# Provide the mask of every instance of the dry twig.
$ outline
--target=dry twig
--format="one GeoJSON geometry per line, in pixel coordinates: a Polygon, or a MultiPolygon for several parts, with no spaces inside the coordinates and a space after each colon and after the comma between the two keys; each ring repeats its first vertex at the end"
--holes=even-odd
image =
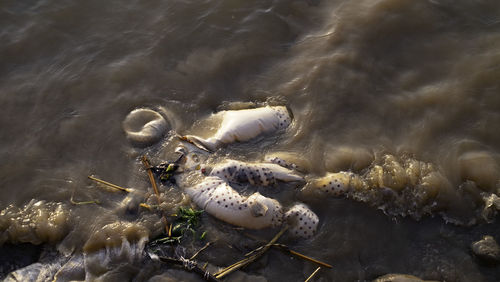
{"type": "Polygon", "coordinates": [[[131,192],[129,188],[125,188],[109,182],[96,178],[92,176],[88,176],[88,178],[92,180],[105,185],[112,188],[122,191],[127,192],[131,192]]]}
{"type": "Polygon", "coordinates": [[[143,155],[141,159],[142,162],[146,170],[150,180],[151,184],[153,188],[154,192],[158,198],[158,203],[159,201],[159,192],[153,173],[151,169],[151,166],[148,159],[143,155]]]}
{"type": "Polygon", "coordinates": [[[255,254],[248,257],[229,266],[214,274],[215,277],[219,279],[239,269],[248,265],[259,258],[277,241],[288,228],[288,226],[286,226],[276,235],[275,235],[271,241],[257,251],[255,254]]]}
{"type": "Polygon", "coordinates": [[[322,267],[318,267],[305,281],[305,282],[309,282],[314,276],[321,268],[322,267]]]}
{"type": "Polygon", "coordinates": [[[201,268],[193,261],[181,258],[182,259],[177,259],[166,257],[164,257],[158,256],[158,259],[162,262],[175,264],[180,265],[182,265],[186,270],[191,271],[198,274],[203,277],[206,281],[216,282],[220,281],[218,278],[201,268]]]}
{"type": "Polygon", "coordinates": [[[70,199],[70,202],[75,205],[79,205],[96,204],[100,204],[100,201],[99,200],[83,201],[74,201],[73,196],[73,194],[70,199]]]}
{"type": "MultiPolygon", "coordinates": [[[[158,205],[160,205],[160,194],[154,177],[153,173],[151,169],[151,165],[148,159],[144,155],[140,158],[146,170],[148,175],[155,194],[156,196],[158,205]]],[[[169,237],[171,236],[171,229],[167,220],[164,214],[162,212],[162,216],[161,220],[165,225],[165,230],[169,237]]]]}
{"type": "Polygon", "coordinates": [[[281,244],[274,244],[271,246],[276,247],[288,253],[296,256],[300,258],[314,263],[327,268],[332,268],[332,266],[326,263],[310,257],[295,251],[291,250],[288,246],[281,244]]]}
{"type": "Polygon", "coordinates": [[[208,242],[190,258],[190,260],[194,260],[199,254],[200,253],[207,248],[212,244],[212,242],[208,242]]]}

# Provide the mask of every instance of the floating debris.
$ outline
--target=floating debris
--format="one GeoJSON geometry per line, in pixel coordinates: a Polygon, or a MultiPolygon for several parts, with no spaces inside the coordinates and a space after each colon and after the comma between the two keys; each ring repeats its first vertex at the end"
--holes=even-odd
{"type": "MultiPolygon", "coordinates": [[[[175,217],[167,232],[167,236],[162,237],[151,242],[149,244],[151,247],[156,246],[163,244],[171,244],[175,243],[179,244],[188,232],[196,239],[196,229],[198,228],[199,224],[200,217],[203,212],[202,210],[195,210],[189,207],[179,207],[178,213],[174,215],[175,217]]],[[[198,237],[198,239],[202,240],[206,237],[206,232],[202,232],[198,237]]]]}
{"type": "Polygon", "coordinates": [[[306,282],[310,281],[318,272],[321,268],[322,267],[317,267],[317,269],[304,281],[306,282]]]}
{"type": "Polygon", "coordinates": [[[131,189],[129,188],[125,188],[109,182],[99,179],[93,176],[88,176],[88,178],[97,182],[105,185],[111,188],[119,190],[127,193],[131,192],[131,189]]]}
{"type": "Polygon", "coordinates": [[[262,256],[284,233],[288,228],[288,226],[286,226],[280,230],[280,232],[275,235],[267,244],[260,248],[261,249],[254,254],[225,268],[218,272],[213,275],[217,278],[220,279],[229,274],[239,269],[248,265],[256,260],[262,256]]]}
{"type": "Polygon", "coordinates": [[[291,124],[292,119],[286,107],[282,106],[268,106],[259,108],[229,111],[222,111],[214,115],[222,119],[219,129],[212,137],[205,139],[192,135],[181,136],[180,138],[208,151],[213,151],[226,144],[237,142],[244,142],[252,139],[262,134],[273,132],[287,127],[291,124]]]}

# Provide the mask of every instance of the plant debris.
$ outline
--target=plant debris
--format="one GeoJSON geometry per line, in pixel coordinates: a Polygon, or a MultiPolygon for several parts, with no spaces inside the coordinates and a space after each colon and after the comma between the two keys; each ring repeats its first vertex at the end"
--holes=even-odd
{"type": "MultiPolygon", "coordinates": [[[[149,161],[145,155],[141,156],[141,160],[146,170],[152,186],[157,200],[157,204],[160,205],[160,194],[154,177],[152,167],[149,161]]],[[[161,221],[164,223],[166,232],[170,235],[171,226],[169,226],[169,224],[165,216],[162,211],[162,216],[161,221]]]]}
{"type": "Polygon", "coordinates": [[[315,271],[304,281],[307,282],[311,281],[311,280],[321,268],[322,267],[317,267],[315,271]]]}
{"type": "Polygon", "coordinates": [[[198,237],[196,230],[199,224],[199,220],[200,216],[203,212],[202,210],[196,210],[190,207],[179,207],[178,213],[174,215],[175,217],[166,236],[155,240],[150,243],[152,246],[160,244],[179,243],[185,237],[187,233],[191,234],[193,238],[197,238],[202,241],[206,236],[206,232],[202,232],[198,237]]]}
{"type": "Polygon", "coordinates": [[[125,192],[131,192],[131,189],[122,187],[112,183],[102,180],[92,176],[88,176],[88,178],[92,180],[105,185],[114,189],[116,189],[125,192]]]}
{"type": "Polygon", "coordinates": [[[158,256],[154,254],[148,253],[148,254],[152,260],[157,260],[161,262],[179,265],[183,266],[184,269],[188,271],[193,272],[202,276],[204,280],[213,282],[217,282],[221,280],[215,277],[207,271],[202,267],[197,266],[197,262],[192,260],[181,257],[179,259],[175,258],[160,256],[158,256]]]}
{"type": "MultiPolygon", "coordinates": [[[[247,254],[245,258],[221,270],[214,274],[210,274],[206,269],[208,262],[205,263],[203,267],[199,267],[195,259],[200,253],[210,246],[211,242],[207,243],[193,255],[188,259],[182,253],[184,249],[181,244],[183,240],[189,237],[193,240],[204,240],[206,237],[206,231],[198,230],[201,215],[204,210],[196,210],[190,207],[179,207],[177,214],[171,215],[175,218],[168,224],[165,214],[162,213],[162,221],[165,225],[165,232],[161,237],[151,241],[146,246],[146,251],[151,259],[165,263],[183,266],[184,269],[198,274],[208,281],[216,281],[250,264],[258,259],[272,247],[278,248],[286,253],[314,263],[320,266],[305,281],[310,281],[319,271],[322,267],[329,268],[333,266],[292,250],[288,246],[276,243],[288,228],[288,226],[284,227],[274,236],[272,240],[247,254]]],[[[175,183],[173,176],[178,167],[176,162],[171,163],[167,162],[153,167],[144,155],[141,159],[148,174],[153,189],[158,201],[158,205],[149,205],[141,202],[140,206],[151,210],[159,207],[160,203],[159,193],[155,178],[155,174],[163,184],[167,182],[175,183]]],[[[88,178],[111,188],[125,192],[131,192],[131,188],[125,188],[88,175],[88,178]]],[[[71,201],[75,205],[86,204],[98,204],[98,201],[75,202],[72,196],[71,201]]]]}
{"type": "Polygon", "coordinates": [[[262,247],[254,254],[225,268],[218,272],[214,274],[215,277],[219,279],[243,267],[248,265],[259,258],[278,240],[288,228],[288,226],[285,226],[279,233],[275,235],[271,241],[262,247]]]}
{"type": "Polygon", "coordinates": [[[178,169],[179,165],[174,162],[175,163],[167,162],[166,163],[162,163],[158,165],[151,168],[151,169],[157,176],[162,184],[166,185],[167,183],[175,184],[175,178],[173,177],[176,170],[178,169]]]}

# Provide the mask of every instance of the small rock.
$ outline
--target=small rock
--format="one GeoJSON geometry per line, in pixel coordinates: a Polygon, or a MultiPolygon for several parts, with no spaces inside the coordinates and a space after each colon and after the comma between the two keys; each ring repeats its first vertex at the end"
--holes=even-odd
{"type": "Polygon", "coordinates": [[[473,252],[475,256],[485,263],[494,264],[498,264],[500,261],[500,247],[492,236],[484,236],[481,240],[476,242],[472,243],[471,247],[473,252]]]}

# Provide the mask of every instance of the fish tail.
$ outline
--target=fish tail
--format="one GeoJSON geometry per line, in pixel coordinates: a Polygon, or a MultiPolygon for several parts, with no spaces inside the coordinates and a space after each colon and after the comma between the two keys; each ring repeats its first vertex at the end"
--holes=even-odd
{"type": "Polygon", "coordinates": [[[177,136],[182,140],[188,142],[203,150],[210,152],[214,151],[219,147],[220,141],[217,140],[213,138],[204,139],[200,137],[192,135],[187,135],[183,136],[177,136]]]}

